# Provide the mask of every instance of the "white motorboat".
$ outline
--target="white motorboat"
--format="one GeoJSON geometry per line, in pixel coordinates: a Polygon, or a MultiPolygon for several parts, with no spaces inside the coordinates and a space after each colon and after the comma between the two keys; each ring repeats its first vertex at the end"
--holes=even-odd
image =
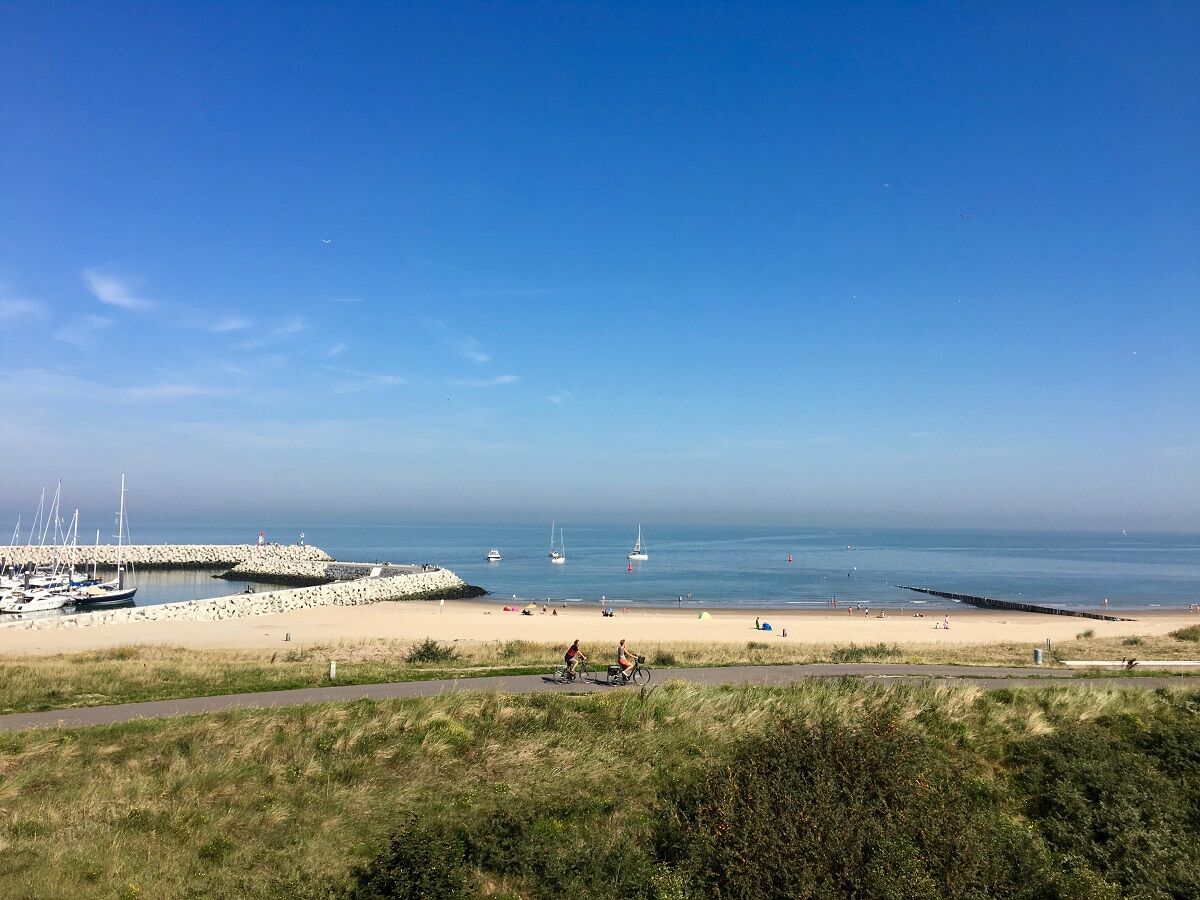
{"type": "Polygon", "coordinates": [[[492,548],[488,553],[486,557],[487,561],[492,562],[499,562],[502,558],[498,548],[492,548]]]}
{"type": "Polygon", "coordinates": [[[72,603],[68,595],[61,591],[45,589],[32,591],[16,590],[10,593],[6,599],[0,602],[0,612],[17,614],[22,613],[47,611],[60,609],[72,603]]]}
{"type": "Polygon", "coordinates": [[[643,544],[641,527],[639,524],[637,538],[634,547],[628,555],[628,559],[632,561],[645,561],[649,558],[646,552],[643,544]]]}
{"type": "Polygon", "coordinates": [[[558,564],[565,564],[566,559],[565,548],[565,540],[561,527],[559,533],[559,550],[552,549],[550,559],[551,563],[558,564]]]}

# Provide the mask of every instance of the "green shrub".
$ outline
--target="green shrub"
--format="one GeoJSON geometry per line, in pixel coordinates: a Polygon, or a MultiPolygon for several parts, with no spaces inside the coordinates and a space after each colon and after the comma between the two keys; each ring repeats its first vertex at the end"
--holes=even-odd
{"type": "Polygon", "coordinates": [[[428,636],[423,641],[413,644],[409,649],[405,657],[408,663],[442,663],[449,662],[457,658],[457,651],[452,647],[443,645],[428,636]]]}
{"type": "Polygon", "coordinates": [[[1076,640],[1084,640],[1094,638],[1095,634],[1095,630],[1089,628],[1078,634],[1077,633],[1076,640]]]}
{"type": "Polygon", "coordinates": [[[509,660],[519,658],[529,653],[538,648],[538,645],[533,642],[520,639],[507,640],[501,647],[499,655],[502,659],[509,660]]]}
{"type": "Polygon", "coordinates": [[[1195,718],[1155,722],[1148,730],[1132,717],[1128,720],[1105,719],[1026,741],[1013,749],[1014,782],[1026,800],[1026,811],[1066,870],[1078,873],[1089,870],[1128,897],[1200,897],[1200,854],[1192,837],[1200,805],[1200,727],[1195,718]]]}
{"type": "Polygon", "coordinates": [[[1200,642],[1200,625],[1193,625],[1171,632],[1170,636],[1178,640],[1183,641],[1200,642]]]}
{"type": "Polygon", "coordinates": [[[1052,877],[1048,857],[1037,835],[1021,825],[994,788],[949,756],[900,714],[871,711],[857,724],[787,721],[745,742],[730,761],[712,767],[697,781],[683,781],[670,790],[656,844],[662,860],[684,874],[696,897],[721,898],[938,897],[1044,897],[1052,877]]]}
{"type": "Polygon", "coordinates": [[[469,869],[465,861],[462,844],[446,829],[411,820],[404,828],[392,835],[385,850],[374,859],[352,873],[352,886],[347,895],[350,900],[468,900],[475,894],[467,889],[469,869]]]}
{"type": "Polygon", "coordinates": [[[656,655],[653,661],[655,665],[668,667],[677,665],[678,661],[675,653],[670,651],[659,651],[656,655]]]}
{"type": "Polygon", "coordinates": [[[1124,638],[1121,643],[1125,646],[1139,646],[1144,643],[1142,638],[1137,636],[1129,636],[1131,637],[1124,638]]]}
{"type": "Polygon", "coordinates": [[[746,646],[748,651],[763,650],[769,649],[769,645],[765,642],[749,641],[746,646]]]}
{"type": "Polygon", "coordinates": [[[831,661],[835,663],[854,663],[892,658],[903,655],[899,647],[882,643],[872,645],[859,646],[852,644],[847,647],[835,647],[830,654],[831,661]]]}

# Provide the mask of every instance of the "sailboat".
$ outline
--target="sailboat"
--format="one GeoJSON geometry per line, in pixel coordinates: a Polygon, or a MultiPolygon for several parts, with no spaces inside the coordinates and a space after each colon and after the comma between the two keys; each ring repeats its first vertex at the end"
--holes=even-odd
{"type": "Polygon", "coordinates": [[[555,545],[554,531],[555,527],[554,521],[552,521],[551,534],[551,540],[550,544],[549,557],[552,562],[556,562],[561,561],[562,555],[555,545]]]}
{"type": "Polygon", "coordinates": [[[122,474],[121,483],[120,506],[117,519],[118,530],[117,541],[117,570],[115,579],[82,587],[70,594],[72,600],[79,605],[92,605],[122,603],[132,600],[138,588],[126,586],[126,573],[123,561],[123,548],[127,532],[125,508],[125,478],[122,474]]]}
{"type": "Polygon", "coordinates": [[[566,559],[565,550],[565,540],[561,527],[559,533],[559,550],[552,550],[550,559],[552,563],[559,564],[564,564],[566,559]]]}
{"type": "Polygon", "coordinates": [[[633,548],[628,555],[628,559],[632,561],[645,561],[649,558],[643,545],[641,527],[639,523],[637,538],[633,548]]]}

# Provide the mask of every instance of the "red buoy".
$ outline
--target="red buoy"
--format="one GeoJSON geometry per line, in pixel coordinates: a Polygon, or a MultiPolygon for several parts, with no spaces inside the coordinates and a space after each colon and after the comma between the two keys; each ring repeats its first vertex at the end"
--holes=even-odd
{"type": "Polygon", "coordinates": [[[632,571],[632,561],[629,561],[627,566],[627,570],[630,574],[632,571]]]}

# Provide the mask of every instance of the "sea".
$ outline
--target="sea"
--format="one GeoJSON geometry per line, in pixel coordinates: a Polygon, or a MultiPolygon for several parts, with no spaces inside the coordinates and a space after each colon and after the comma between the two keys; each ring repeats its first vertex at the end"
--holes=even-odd
{"type": "MultiPolygon", "coordinates": [[[[492,593],[491,601],[554,602],[637,607],[823,609],[836,597],[839,608],[855,603],[917,610],[950,608],[955,602],[903,590],[899,585],[1078,609],[1120,611],[1154,608],[1177,609],[1200,603],[1200,534],[873,529],[642,524],[647,561],[629,563],[627,556],[636,537],[638,524],[606,525],[563,523],[566,564],[549,563],[550,526],[509,524],[334,526],[295,524],[147,525],[133,528],[133,543],[250,543],[263,531],[268,542],[315,544],[339,560],[439,564],[492,593]],[[499,562],[485,561],[492,547],[502,554],[499,562]]],[[[214,579],[210,572],[138,572],[138,605],[219,596],[244,589],[241,583],[214,579]]]]}

